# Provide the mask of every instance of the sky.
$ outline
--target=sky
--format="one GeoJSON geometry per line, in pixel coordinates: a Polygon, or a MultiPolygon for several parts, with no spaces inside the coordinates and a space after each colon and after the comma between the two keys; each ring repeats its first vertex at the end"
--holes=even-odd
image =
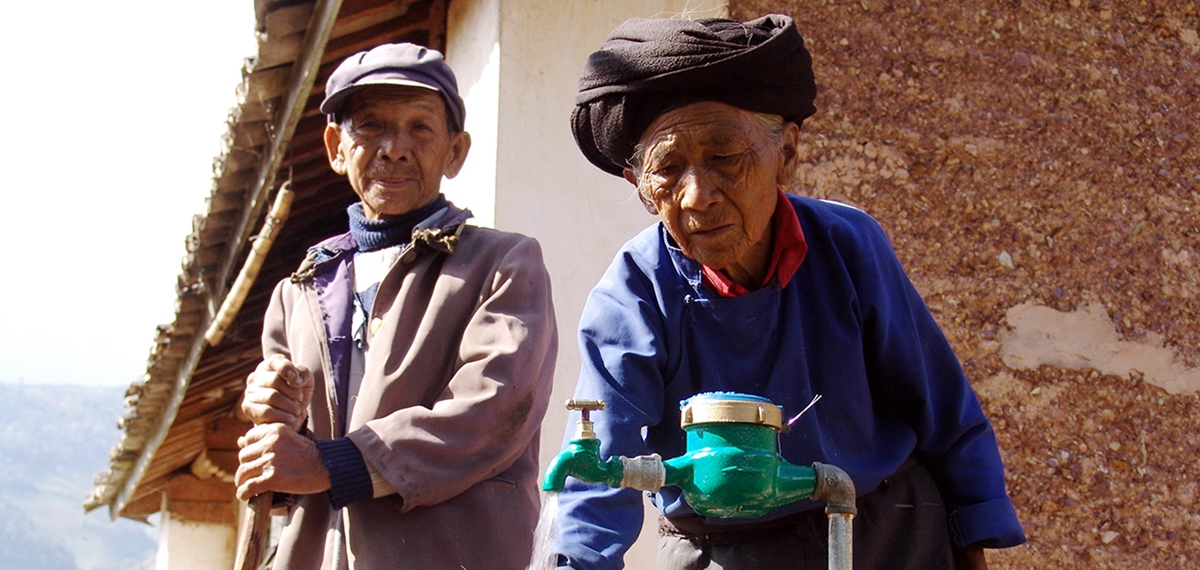
{"type": "Polygon", "coordinates": [[[0,262],[0,383],[124,386],[143,375],[157,325],[173,321],[176,282],[193,216],[203,213],[212,185],[212,160],[218,154],[228,112],[234,106],[244,58],[255,55],[253,0],[208,0],[188,3],[157,0],[66,0],[57,2],[10,2],[0,9],[0,102],[9,130],[0,140],[0,241],[5,249],[0,262]]]}

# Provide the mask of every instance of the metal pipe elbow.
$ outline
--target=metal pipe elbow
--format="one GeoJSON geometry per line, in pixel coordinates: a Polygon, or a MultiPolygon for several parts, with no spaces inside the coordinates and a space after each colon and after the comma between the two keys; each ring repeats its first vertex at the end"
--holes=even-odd
{"type": "Polygon", "coordinates": [[[816,462],[811,466],[817,473],[815,489],[812,496],[813,499],[826,501],[826,514],[844,514],[852,516],[856,515],[856,496],[853,482],[845,471],[833,465],[816,462]]]}

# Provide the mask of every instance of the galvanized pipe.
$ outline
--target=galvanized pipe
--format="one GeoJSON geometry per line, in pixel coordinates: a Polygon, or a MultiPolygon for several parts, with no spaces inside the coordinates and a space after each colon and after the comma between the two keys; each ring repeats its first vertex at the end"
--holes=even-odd
{"type": "Polygon", "coordinates": [[[828,513],[828,570],[852,570],[852,520],[854,515],[839,513],[828,513]]]}
{"type": "Polygon", "coordinates": [[[828,569],[833,570],[852,570],[852,520],[856,513],[856,495],[852,481],[846,473],[838,467],[817,462],[812,467],[817,473],[817,482],[812,499],[826,501],[826,513],[828,517],[828,569]]]}

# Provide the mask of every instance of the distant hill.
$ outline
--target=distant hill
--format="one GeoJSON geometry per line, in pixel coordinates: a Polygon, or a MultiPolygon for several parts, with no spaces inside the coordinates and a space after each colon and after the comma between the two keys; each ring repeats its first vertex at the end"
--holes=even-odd
{"type": "Polygon", "coordinates": [[[128,520],[111,521],[103,510],[84,516],[81,505],[92,486],[93,474],[107,467],[109,451],[121,436],[115,421],[123,411],[123,388],[14,384],[0,384],[0,568],[31,570],[137,570],[153,568],[156,545],[154,527],[128,520]]]}

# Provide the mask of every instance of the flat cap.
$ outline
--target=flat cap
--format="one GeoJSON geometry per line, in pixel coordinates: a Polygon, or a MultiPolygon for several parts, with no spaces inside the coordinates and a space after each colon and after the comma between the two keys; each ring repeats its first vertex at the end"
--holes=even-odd
{"type": "Polygon", "coordinates": [[[441,93],[455,124],[451,125],[454,130],[462,130],[465,119],[465,106],[458,92],[456,79],[441,52],[411,43],[384,44],[348,57],[333,71],[326,84],[326,96],[319,108],[333,121],[348,96],[364,87],[385,85],[406,86],[430,89],[441,93]]]}

